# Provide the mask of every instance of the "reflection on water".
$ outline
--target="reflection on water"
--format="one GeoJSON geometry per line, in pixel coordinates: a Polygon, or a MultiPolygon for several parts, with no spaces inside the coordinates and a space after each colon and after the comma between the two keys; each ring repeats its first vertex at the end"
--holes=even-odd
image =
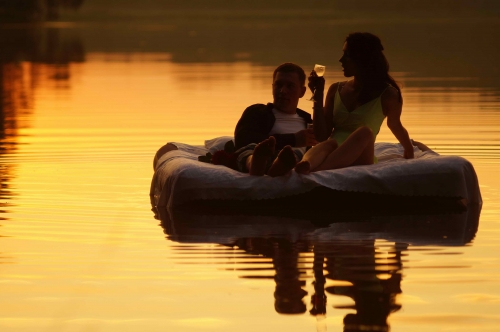
{"type": "Polygon", "coordinates": [[[348,314],[344,317],[344,331],[359,331],[368,330],[387,331],[389,327],[387,320],[390,314],[401,309],[401,305],[396,302],[396,295],[401,293],[402,267],[402,251],[406,250],[408,244],[402,243],[397,243],[389,247],[379,248],[375,245],[375,241],[355,241],[345,244],[331,244],[330,246],[318,247],[315,252],[315,292],[313,299],[315,306],[312,310],[326,311],[326,300],[325,291],[329,294],[349,297],[354,301],[354,305],[345,305],[333,306],[337,309],[353,309],[357,312],[348,314]],[[324,289],[325,277],[329,279],[346,281],[353,284],[348,286],[331,286],[324,289]],[[318,267],[325,260],[326,262],[325,270],[329,273],[323,277],[323,269],[318,267]]]}
{"type": "MultiPolygon", "coordinates": [[[[47,28],[30,28],[21,26],[7,29],[0,29],[0,42],[2,49],[0,53],[0,158],[1,162],[0,185],[0,200],[10,200],[13,194],[10,188],[11,179],[15,176],[17,166],[15,161],[17,152],[19,131],[30,126],[30,122],[35,102],[35,96],[39,87],[50,85],[56,89],[67,89],[70,76],[69,63],[84,61],[84,53],[82,44],[78,37],[61,29],[47,28]]],[[[1,203],[2,212],[7,212],[3,209],[13,204],[5,201],[1,203]]]]}
{"type": "MultiPolygon", "coordinates": [[[[402,293],[401,285],[404,264],[412,261],[409,245],[430,246],[463,246],[471,242],[478,229],[480,206],[470,206],[468,211],[459,214],[404,216],[381,216],[367,222],[364,218],[359,221],[339,222],[324,228],[318,228],[306,220],[265,216],[215,215],[198,214],[184,210],[174,210],[172,219],[167,211],[160,211],[161,224],[169,239],[181,243],[214,243],[250,254],[255,259],[249,263],[248,257],[232,256],[225,250],[223,254],[229,262],[216,261],[216,264],[229,271],[238,271],[239,278],[260,279],[273,279],[276,285],[273,294],[275,311],[280,314],[309,314],[318,318],[318,329],[326,330],[323,320],[331,313],[327,305],[332,303],[334,309],[356,311],[343,316],[344,331],[389,331],[388,316],[402,308],[397,301],[397,295],[402,293]],[[306,299],[306,282],[314,285],[314,292],[306,299]]],[[[198,256],[198,260],[223,258],[207,251],[202,247],[191,247],[187,252],[184,246],[173,247],[180,255],[189,254],[190,258],[198,256]]],[[[411,268],[428,268],[417,264],[410,264],[411,268]]],[[[446,268],[463,268],[455,264],[449,264],[446,268]]]]}
{"type": "MultiPolygon", "coordinates": [[[[11,193],[9,189],[9,182],[13,175],[15,166],[5,161],[5,156],[13,153],[16,149],[16,137],[18,133],[19,122],[17,118],[23,116],[22,112],[29,113],[29,107],[33,100],[33,96],[30,92],[28,87],[23,79],[23,72],[22,67],[16,64],[6,63],[0,62],[0,157],[2,161],[1,165],[0,182],[0,199],[5,200],[10,199],[11,193]]],[[[4,208],[9,205],[5,201],[2,204],[2,212],[5,212],[4,208]]]]}
{"type": "MultiPolygon", "coordinates": [[[[313,16],[278,17],[275,9],[267,18],[251,19],[183,21],[181,16],[166,21],[73,24],[59,23],[36,27],[12,26],[0,29],[0,122],[0,217],[1,269],[0,329],[10,331],[60,330],[65,331],[101,330],[196,331],[205,328],[228,331],[281,330],[383,330],[389,328],[410,331],[449,329],[468,330],[480,327],[494,332],[498,325],[498,251],[500,178],[496,169],[499,156],[500,96],[496,62],[499,55],[497,22],[488,16],[483,20],[372,20],[313,16]],[[477,238],[479,211],[472,208],[463,213],[371,216],[365,219],[347,218],[321,228],[311,220],[280,216],[236,215],[196,215],[180,211],[170,220],[162,219],[167,241],[152,219],[147,194],[151,177],[151,163],[155,150],[169,140],[201,145],[204,139],[231,134],[238,118],[248,104],[271,101],[270,78],[275,65],[286,60],[297,62],[307,68],[317,62],[327,64],[327,84],[343,79],[337,63],[344,35],[353,30],[369,30],[382,35],[396,78],[404,84],[404,123],[414,138],[423,141],[441,153],[461,155],[472,161],[478,173],[484,204],[477,238]]],[[[384,125],[378,139],[395,141],[384,125]]],[[[302,100],[300,107],[310,111],[311,103],[302,100]]]]}

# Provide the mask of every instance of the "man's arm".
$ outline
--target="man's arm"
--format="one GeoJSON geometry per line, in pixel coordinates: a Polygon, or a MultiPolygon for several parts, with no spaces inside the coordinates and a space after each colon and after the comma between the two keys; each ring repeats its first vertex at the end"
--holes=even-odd
{"type": "Polygon", "coordinates": [[[315,138],[314,129],[310,128],[308,128],[295,133],[294,132],[295,140],[295,145],[291,145],[291,146],[298,147],[308,147],[316,145],[318,143],[316,139],[315,138]]]}
{"type": "Polygon", "coordinates": [[[270,135],[274,137],[275,137],[276,141],[276,147],[275,145],[276,150],[281,150],[284,146],[289,145],[293,147],[298,147],[297,143],[296,142],[296,134],[294,133],[289,133],[285,134],[276,134],[270,135]]]}
{"type": "Polygon", "coordinates": [[[267,127],[266,125],[268,121],[266,118],[266,114],[264,110],[268,106],[261,104],[256,104],[245,109],[235,128],[235,147],[238,149],[251,143],[258,143],[268,138],[269,137],[267,127]]]}
{"type": "Polygon", "coordinates": [[[269,105],[257,104],[247,108],[243,113],[235,128],[235,147],[238,149],[252,143],[259,143],[271,136],[273,136],[276,140],[275,148],[280,151],[284,146],[289,145],[293,147],[301,147],[310,146],[316,144],[313,131],[312,129],[305,129],[295,133],[276,134],[268,135],[274,123],[274,117],[272,112],[267,112],[265,108],[273,107],[269,105]]]}
{"type": "MultiPolygon", "coordinates": [[[[269,133],[274,123],[274,115],[266,110],[268,108],[273,106],[269,105],[257,104],[247,108],[243,113],[235,128],[235,147],[238,149],[252,143],[259,143],[271,136],[269,133]]],[[[288,145],[295,147],[296,145],[296,133],[288,133],[286,134],[276,134],[272,135],[276,140],[276,149],[279,150],[288,145]]]]}

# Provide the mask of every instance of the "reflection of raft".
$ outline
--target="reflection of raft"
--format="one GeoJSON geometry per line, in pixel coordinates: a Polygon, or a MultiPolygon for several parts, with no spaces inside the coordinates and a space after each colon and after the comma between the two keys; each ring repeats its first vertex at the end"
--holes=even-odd
{"type": "Polygon", "coordinates": [[[228,215],[199,213],[183,209],[179,210],[175,209],[169,213],[162,208],[157,218],[161,220],[161,224],[169,238],[174,241],[188,243],[217,243],[227,245],[231,245],[241,238],[284,238],[296,241],[306,241],[311,244],[332,243],[381,239],[388,241],[417,245],[460,246],[471,242],[477,232],[481,207],[477,205],[469,205],[469,210],[459,213],[379,216],[381,215],[347,217],[331,216],[331,221],[336,221],[325,227],[318,227],[317,220],[307,220],[289,217],[262,215],[228,215]]]}
{"type": "Polygon", "coordinates": [[[412,207],[414,213],[420,209],[432,209],[436,212],[459,207],[469,204],[482,204],[476,173],[470,162],[458,156],[441,156],[431,150],[423,152],[415,148],[415,159],[407,160],[402,158],[403,151],[401,145],[390,143],[376,143],[375,153],[379,161],[376,165],[350,167],[342,169],[317,172],[307,175],[299,175],[293,172],[288,176],[272,178],[267,176],[257,177],[235,171],[226,167],[199,162],[197,158],[209,151],[220,150],[231,137],[223,137],[205,142],[205,147],[199,147],[173,142],[179,149],[166,153],[158,159],[152,183],[151,198],[154,207],[169,210],[182,205],[199,206],[224,210],[233,209],[253,209],[262,208],[273,212],[280,206],[291,211],[301,211],[308,216],[317,213],[324,213],[324,209],[331,208],[348,212],[369,213],[376,211],[382,212],[392,210],[401,213],[412,207]]]}

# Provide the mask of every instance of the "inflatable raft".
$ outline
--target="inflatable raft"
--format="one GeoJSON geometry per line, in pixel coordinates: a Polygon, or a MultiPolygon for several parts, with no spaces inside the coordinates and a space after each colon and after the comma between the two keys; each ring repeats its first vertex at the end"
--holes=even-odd
{"type": "Polygon", "coordinates": [[[408,160],[403,158],[403,147],[397,143],[376,143],[374,150],[379,162],[373,165],[357,166],[334,170],[321,171],[302,176],[294,172],[283,177],[253,176],[219,165],[215,165],[198,161],[199,156],[222,149],[232,137],[225,136],[205,141],[204,147],[172,142],[178,149],[167,152],[157,160],[151,186],[150,196],[154,210],[163,209],[171,210],[181,206],[216,206],[222,209],[241,208],[248,207],[252,210],[259,206],[272,211],[277,206],[287,207],[293,211],[302,211],[306,214],[312,214],[326,207],[345,208],[354,212],[363,212],[370,213],[370,208],[383,210],[399,208],[404,211],[406,202],[414,202],[414,208],[424,205],[434,204],[437,208],[444,206],[450,202],[465,207],[470,204],[481,205],[482,201],[477,177],[471,162],[459,156],[442,156],[433,151],[422,151],[415,147],[415,158],[408,160]]]}

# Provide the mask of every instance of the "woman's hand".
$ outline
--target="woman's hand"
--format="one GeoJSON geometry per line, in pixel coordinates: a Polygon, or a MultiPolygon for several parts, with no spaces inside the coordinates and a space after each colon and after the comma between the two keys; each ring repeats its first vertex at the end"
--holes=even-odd
{"type": "Polygon", "coordinates": [[[308,79],[308,86],[313,93],[317,96],[321,95],[322,97],[324,92],[325,81],[324,77],[318,77],[315,71],[313,70],[310,74],[309,78],[308,79]]]}
{"type": "Polygon", "coordinates": [[[407,159],[413,159],[414,157],[414,152],[413,147],[410,149],[405,149],[404,152],[404,158],[407,159]]]}

